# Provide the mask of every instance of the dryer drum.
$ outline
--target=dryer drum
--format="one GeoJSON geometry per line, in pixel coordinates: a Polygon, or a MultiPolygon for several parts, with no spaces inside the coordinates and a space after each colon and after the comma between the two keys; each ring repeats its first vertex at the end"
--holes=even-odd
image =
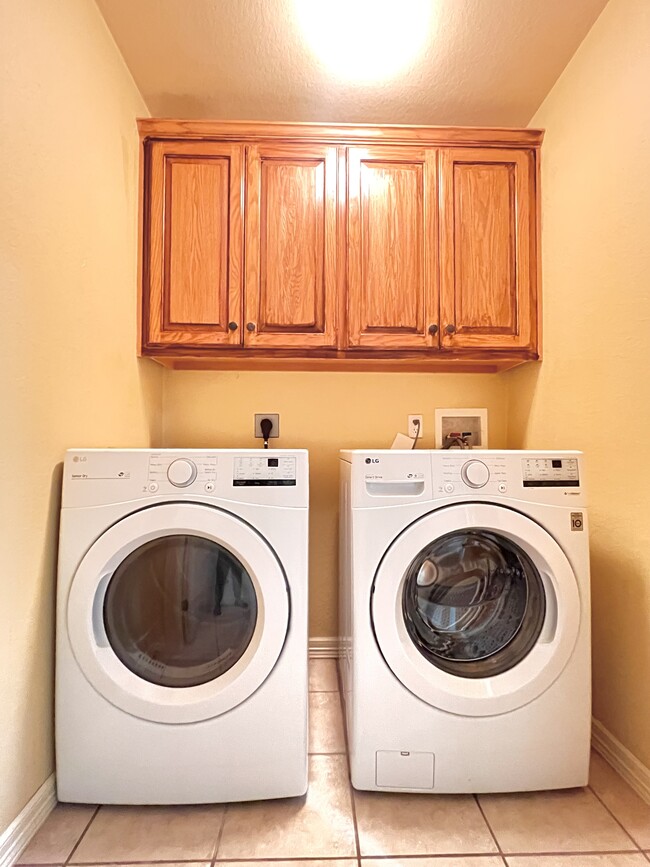
{"type": "Polygon", "coordinates": [[[493,531],[472,529],[451,532],[433,541],[421,551],[408,567],[403,584],[402,611],[407,632],[421,654],[439,669],[461,677],[480,678],[498,675],[514,667],[531,651],[540,635],[545,618],[546,602],[542,580],[531,558],[511,540],[493,531]]]}
{"type": "Polygon", "coordinates": [[[257,600],[250,576],[234,555],[213,541],[193,535],[172,535],[155,539],[136,549],[117,568],[108,585],[104,602],[104,622],[108,640],[122,663],[143,680],[169,687],[190,687],[211,681],[222,675],[240,659],[251,641],[257,618],[257,600]]]}

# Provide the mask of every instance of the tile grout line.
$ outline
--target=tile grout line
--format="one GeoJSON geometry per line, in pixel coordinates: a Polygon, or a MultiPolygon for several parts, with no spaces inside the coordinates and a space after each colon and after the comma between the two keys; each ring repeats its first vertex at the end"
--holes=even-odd
{"type": "Polygon", "coordinates": [[[214,867],[216,861],[217,861],[219,849],[225,826],[226,819],[226,815],[228,810],[229,804],[225,803],[223,811],[222,818],[218,834],[211,861],[211,867],[214,867]]]}
{"type": "Polygon", "coordinates": [[[65,861],[64,862],[64,867],[67,867],[90,827],[101,809],[101,805],[97,805],[89,820],[65,861]]]}
{"type": "MultiPolygon", "coordinates": [[[[362,856],[364,861],[433,859],[489,858],[556,857],[568,857],[602,855],[633,855],[640,854],[647,858],[650,854],[650,850],[616,849],[618,850],[585,850],[534,852],[528,851],[503,853],[485,852],[453,853],[431,853],[374,855],[362,856]]],[[[189,859],[177,858],[175,859],[159,859],[116,861],[98,861],[76,862],[73,867],[124,867],[133,864],[137,865],[210,864],[209,859],[195,858],[189,859]]],[[[216,859],[216,865],[224,865],[230,863],[302,862],[307,861],[359,861],[354,855],[343,856],[335,855],[316,858],[300,856],[287,857],[239,858],[216,859]]],[[[62,861],[27,863],[15,867],[62,867],[62,861]]]]}
{"type": "Polygon", "coordinates": [[[489,832],[497,849],[503,863],[507,867],[505,855],[501,847],[496,835],[489,822],[479,799],[478,794],[474,793],[473,797],[489,832]]]}
{"type": "Polygon", "coordinates": [[[322,751],[314,751],[307,754],[311,756],[313,755],[316,756],[341,756],[341,755],[345,756],[347,752],[343,751],[324,752],[322,751]]]}
{"type": "Polygon", "coordinates": [[[336,671],[338,687],[338,692],[340,707],[343,718],[343,730],[346,762],[348,773],[348,781],[350,797],[353,826],[355,840],[357,867],[361,867],[361,856],[354,790],[351,781],[351,772],[345,703],[342,687],[342,682],[339,665],[337,660],[336,667],[336,671]]]}
{"type": "Polygon", "coordinates": [[[612,811],[598,793],[594,790],[589,783],[586,787],[599,802],[629,838],[636,847],[638,851],[642,851],[641,847],[630,833],[612,811]]]}

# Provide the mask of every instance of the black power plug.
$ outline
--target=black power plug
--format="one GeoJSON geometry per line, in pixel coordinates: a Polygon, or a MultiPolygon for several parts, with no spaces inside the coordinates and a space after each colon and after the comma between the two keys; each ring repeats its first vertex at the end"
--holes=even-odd
{"type": "Polygon", "coordinates": [[[269,446],[268,441],[273,427],[273,423],[271,419],[267,418],[263,418],[260,422],[260,427],[263,439],[263,448],[268,450],[269,446]]]}

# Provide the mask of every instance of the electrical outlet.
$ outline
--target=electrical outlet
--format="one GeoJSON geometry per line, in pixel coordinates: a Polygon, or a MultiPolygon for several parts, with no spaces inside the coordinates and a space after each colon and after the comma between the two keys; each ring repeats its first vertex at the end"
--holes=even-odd
{"type": "Polygon", "coordinates": [[[408,415],[408,436],[412,438],[422,437],[423,433],[423,415],[408,415]]]}
{"type": "Polygon", "coordinates": [[[254,434],[255,438],[263,438],[261,427],[261,421],[266,418],[270,419],[273,425],[270,433],[269,438],[275,438],[279,437],[279,413],[255,413],[254,420],[254,434]]]}

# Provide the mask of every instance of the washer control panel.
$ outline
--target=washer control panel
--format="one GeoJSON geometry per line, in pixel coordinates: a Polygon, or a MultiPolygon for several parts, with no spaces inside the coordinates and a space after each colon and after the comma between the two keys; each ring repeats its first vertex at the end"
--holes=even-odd
{"type": "Polygon", "coordinates": [[[217,457],[212,455],[194,455],[190,458],[177,455],[170,455],[162,453],[152,453],[149,458],[148,473],[148,489],[150,493],[156,493],[161,483],[170,484],[176,488],[187,488],[195,482],[201,482],[203,487],[207,485],[214,485],[217,473],[217,457]]]}
{"type": "Polygon", "coordinates": [[[482,494],[504,494],[508,492],[506,460],[502,457],[484,453],[460,450],[446,452],[434,462],[434,489],[440,494],[464,494],[480,490],[482,494]]]}
{"type": "Polygon", "coordinates": [[[272,487],[297,486],[297,474],[296,457],[283,455],[275,456],[271,455],[267,456],[242,456],[234,458],[233,467],[233,486],[238,487],[252,486],[257,487],[272,487]]]}
{"type": "Polygon", "coordinates": [[[580,487],[578,464],[577,458],[538,458],[522,458],[522,465],[523,487],[528,488],[559,487],[580,487]]]}

